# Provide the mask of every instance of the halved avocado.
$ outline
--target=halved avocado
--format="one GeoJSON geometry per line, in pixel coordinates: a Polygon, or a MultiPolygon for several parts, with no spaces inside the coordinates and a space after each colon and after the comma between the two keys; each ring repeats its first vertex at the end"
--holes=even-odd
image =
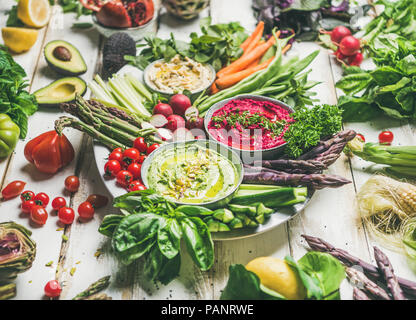
{"type": "Polygon", "coordinates": [[[69,102],[75,100],[75,94],[84,95],[87,89],[87,85],[85,81],[80,78],[76,77],[66,77],[61,79],[60,79],[53,82],[47,86],[37,90],[34,94],[39,105],[51,107],[56,106],[60,103],[69,102]]]}
{"type": "Polygon", "coordinates": [[[69,76],[74,76],[84,74],[87,70],[87,66],[82,56],[78,50],[71,44],[65,41],[61,40],[55,40],[50,42],[45,46],[44,51],[45,58],[48,64],[52,69],[61,74],[69,76]]]}

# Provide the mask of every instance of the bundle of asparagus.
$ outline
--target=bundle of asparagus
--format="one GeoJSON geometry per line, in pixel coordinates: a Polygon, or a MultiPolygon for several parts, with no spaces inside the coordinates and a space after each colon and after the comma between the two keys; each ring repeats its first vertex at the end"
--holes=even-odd
{"type": "Polygon", "coordinates": [[[74,103],[64,103],[60,105],[62,110],[78,118],[60,117],[55,123],[55,129],[60,135],[65,127],[71,127],[86,133],[98,141],[111,149],[119,147],[125,149],[133,146],[134,140],[138,137],[143,137],[147,140],[152,142],[163,143],[160,139],[155,136],[156,128],[144,128],[142,120],[120,109],[112,107],[107,107],[96,101],[91,100],[87,101],[77,95],[74,103]]]}
{"type": "Polygon", "coordinates": [[[95,282],[90,285],[89,287],[72,299],[73,300],[112,300],[112,298],[108,296],[104,293],[100,293],[100,292],[108,287],[110,283],[110,276],[106,276],[102,278],[101,278],[95,282]]]}
{"type": "MultiPolygon", "coordinates": [[[[404,293],[409,296],[416,297],[416,283],[412,281],[395,276],[394,271],[390,262],[386,255],[379,250],[378,248],[374,247],[375,257],[378,267],[372,265],[358,258],[351,255],[346,251],[335,247],[322,239],[316,237],[305,235],[301,235],[308,243],[312,250],[329,253],[341,262],[348,267],[357,267],[363,270],[364,275],[360,275],[360,281],[365,284],[360,288],[366,291],[365,296],[372,296],[379,299],[386,298],[382,291],[387,292],[373,281],[380,281],[386,285],[391,296],[394,300],[401,300],[406,299],[404,293]]],[[[347,274],[351,278],[357,276],[357,273],[347,268],[347,274]]],[[[360,299],[364,297],[358,289],[354,293],[354,298],[360,299]]]]}

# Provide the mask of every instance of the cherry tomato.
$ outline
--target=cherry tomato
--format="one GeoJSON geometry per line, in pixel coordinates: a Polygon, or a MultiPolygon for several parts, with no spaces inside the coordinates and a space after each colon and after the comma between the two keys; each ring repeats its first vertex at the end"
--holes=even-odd
{"type": "Polygon", "coordinates": [[[379,143],[382,144],[391,144],[394,138],[394,136],[392,132],[390,131],[383,131],[379,134],[378,139],[379,137],[379,143]]]}
{"type": "Polygon", "coordinates": [[[105,175],[115,177],[119,173],[121,169],[121,163],[115,160],[111,160],[107,162],[104,167],[105,173],[105,175]]]}
{"type": "Polygon", "coordinates": [[[34,192],[27,190],[25,191],[23,191],[20,196],[22,202],[29,200],[32,200],[33,199],[35,195],[34,192]]]}
{"type": "Polygon", "coordinates": [[[108,198],[105,196],[97,194],[93,194],[89,196],[86,201],[92,204],[92,206],[96,209],[98,209],[104,207],[108,204],[108,198]]]}
{"type": "Polygon", "coordinates": [[[147,189],[146,188],[141,182],[142,181],[136,180],[134,181],[133,181],[129,184],[128,188],[129,192],[143,190],[147,189]]]}
{"type": "Polygon", "coordinates": [[[16,180],[8,184],[2,191],[2,195],[5,200],[10,199],[16,197],[21,194],[26,184],[25,182],[16,180]]]}
{"type": "Polygon", "coordinates": [[[140,155],[139,159],[138,159],[137,163],[142,164],[147,157],[147,155],[140,155]]]}
{"type": "Polygon", "coordinates": [[[57,197],[55,198],[54,198],[51,204],[53,209],[56,210],[60,210],[58,209],[62,208],[66,206],[66,200],[62,197],[57,197]]]}
{"type": "Polygon", "coordinates": [[[46,210],[43,206],[37,205],[33,205],[30,212],[30,217],[32,221],[40,225],[44,225],[46,222],[48,218],[48,214],[46,210]]]}
{"type": "Polygon", "coordinates": [[[68,191],[73,192],[74,192],[78,191],[80,184],[79,178],[78,177],[73,175],[74,176],[68,176],[65,180],[65,187],[68,191]]]}
{"type": "Polygon", "coordinates": [[[109,156],[108,160],[115,160],[121,162],[123,159],[123,153],[118,151],[113,151],[109,156]]]}
{"type": "Polygon", "coordinates": [[[120,147],[118,148],[116,148],[112,151],[115,152],[119,152],[123,153],[123,149],[120,147]]]}
{"type": "Polygon", "coordinates": [[[139,152],[143,152],[143,153],[147,151],[148,146],[143,137],[139,137],[137,138],[136,138],[133,145],[139,152]]]}
{"type": "Polygon", "coordinates": [[[135,148],[128,148],[130,149],[126,149],[123,153],[123,162],[128,165],[132,163],[137,162],[140,156],[140,152],[135,148]]]}
{"type": "Polygon", "coordinates": [[[44,288],[44,292],[47,297],[54,298],[60,296],[62,289],[58,281],[54,280],[51,280],[46,284],[44,288]]]}
{"type": "Polygon", "coordinates": [[[118,183],[122,186],[125,187],[133,180],[133,175],[129,172],[125,170],[123,170],[118,173],[116,178],[118,183]]]}
{"type": "Polygon", "coordinates": [[[358,134],[356,135],[360,140],[361,138],[362,142],[365,142],[365,138],[362,134],[358,134]]]}
{"type": "Polygon", "coordinates": [[[42,193],[38,193],[33,199],[34,200],[36,204],[41,206],[46,207],[49,202],[49,197],[46,193],[40,192],[42,193]]]}
{"type": "Polygon", "coordinates": [[[133,179],[141,179],[141,164],[135,163],[133,163],[128,166],[127,171],[128,171],[133,175],[133,179]]]}
{"type": "Polygon", "coordinates": [[[84,201],[86,202],[81,203],[78,208],[78,213],[81,218],[86,219],[90,219],[93,217],[95,210],[91,203],[88,202],[88,201],[84,201]]]}
{"type": "Polygon", "coordinates": [[[160,147],[160,145],[156,143],[153,144],[147,148],[147,151],[146,151],[148,155],[155,150],[160,147]]]}
{"type": "Polygon", "coordinates": [[[23,201],[21,205],[21,208],[22,212],[30,214],[32,207],[36,205],[36,202],[33,200],[26,200],[28,201],[23,201]]]}
{"type": "Polygon", "coordinates": [[[66,207],[61,207],[58,212],[58,217],[61,223],[66,224],[72,224],[73,220],[74,222],[75,215],[74,211],[72,208],[66,207]]]}

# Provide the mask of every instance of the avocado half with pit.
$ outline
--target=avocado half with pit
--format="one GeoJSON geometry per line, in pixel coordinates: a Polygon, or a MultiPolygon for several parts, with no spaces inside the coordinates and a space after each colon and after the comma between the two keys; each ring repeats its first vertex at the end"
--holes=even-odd
{"type": "Polygon", "coordinates": [[[68,76],[75,76],[83,74],[87,71],[87,66],[83,58],[78,49],[68,42],[61,40],[55,40],[50,42],[45,46],[44,51],[45,58],[49,66],[58,73],[68,76]]]}
{"type": "Polygon", "coordinates": [[[84,95],[87,89],[87,85],[85,81],[80,78],[76,77],[66,77],[61,79],[60,79],[53,82],[47,86],[37,90],[34,94],[39,105],[42,106],[52,107],[56,106],[61,103],[70,102],[74,100],[76,94],[80,95],[84,95]]]}

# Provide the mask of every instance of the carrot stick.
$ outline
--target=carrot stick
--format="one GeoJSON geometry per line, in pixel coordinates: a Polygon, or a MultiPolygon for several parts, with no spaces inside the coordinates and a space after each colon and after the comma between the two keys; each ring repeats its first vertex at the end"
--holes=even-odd
{"type": "Polygon", "coordinates": [[[260,29],[261,28],[263,28],[264,31],[264,22],[262,21],[260,21],[257,25],[254,31],[253,32],[240,46],[243,50],[244,52],[248,46],[253,40],[260,29]]]}
{"type": "Polygon", "coordinates": [[[228,74],[218,79],[217,79],[215,83],[218,88],[223,89],[230,87],[235,84],[254,73],[265,68],[273,61],[274,57],[273,57],[260,64],[232,74],[228,74]]]}
{"type": "Polygon", "coordinates": [[[237,72],[242,70],[252,63],[254,61],[265,54],[265,53],[271,46],[275,44],[275,36],[274,38],[273,36],[269,38],[267,42],[255,48],[245,56],[240,57],[240,58],[235,61],[228,66],[222,69],[217,73],[217,77],[219,77],[219,78],[227,73],[237,72]]]}
{"type": "Polygon", "coordinates": [[[286,53],[291,47],[291,44],[287,44],[282,50],[282,55],[286,53]]]}
{"type": "Polygon", "coordinates": [[[214,82],[211,87],[210,90],[211,95],[215,94],[220,91],[216,85],[216,83],[214,82]]]}
{"type": "MultiPolygon", "coordinates": [[[[260,41],[263,34],[264,28],[264,23],[259,23],[260,28],[256,28],[257,32],[253,39],[248,45],[246,49],[244,51],[243,56],[246,55],[255,48],[260,41]]],[[[261,22],[263,22],[262,20],[261,22]]]]}

